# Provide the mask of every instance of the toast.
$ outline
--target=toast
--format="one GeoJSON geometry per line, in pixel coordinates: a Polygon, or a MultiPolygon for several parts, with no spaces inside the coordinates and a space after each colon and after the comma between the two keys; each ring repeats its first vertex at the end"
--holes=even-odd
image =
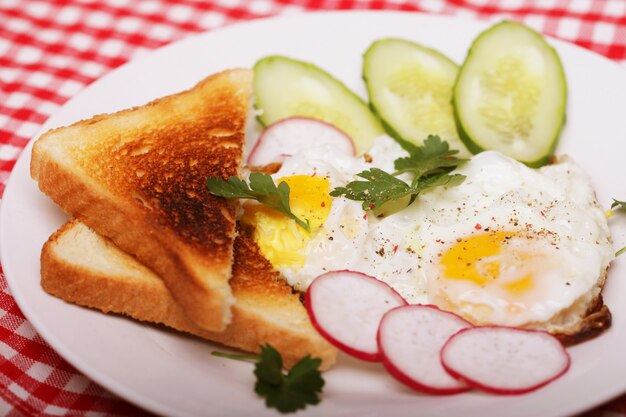
{"type": "Polygon", "coordinates": [[[214,331],[224,330],[231,319],[231,307],[234,301],[229,284],[236,227],[237,203],[210,195],[205,185],[208,176],[228,177],[239,173],[242,156],[252,83],[252,70],[234,69],[210,76],[189,90],[153,101],[143,106],[99,116],[46,132],[34,144],[31,163],[31,175],[39,184],[39,188],[66,211],[83,222],[158,273],[187,316],[203,329],[214,331]]]}
{"type": "Polygon", "coordinates": [[[166,287],[155,273],[77,220],[73,219],[61,227],[44,245],[41,257],[41,283],[45,291],[68,302],[109,312],[123,314],[138,320],[159,323],[206,339],[251,352],[258,352],[261,344],[269,343],[282,354],[285,364],[288,368],[307,354],[322,359],[322,368],[327,370],[335,361],[337,352],[312,326],[298,294],[294,293],[289,285],[278,276],[269,263],[260,253],[250,233],[243,229],[234,243],[234,258],[231,288],[237,300],[233,307],[233,319],[224,332],[210,332],[201,328],[187,318],[166,287]]]}

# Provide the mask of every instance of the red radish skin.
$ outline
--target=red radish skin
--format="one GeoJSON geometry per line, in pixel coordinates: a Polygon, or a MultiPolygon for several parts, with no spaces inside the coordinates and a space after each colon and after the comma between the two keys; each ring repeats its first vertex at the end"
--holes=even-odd
{"type": "Polygon", "coordinates": [[[347,134],[330,124],[316,119],[301,117],[291,117],[277,122],[265,128],[248,156],[247,162],[248,166],[263,166],[275,162],[283,162],[285,158],[311,146],[327,143],[333,145],[334,149],[338,152],[353,156],[357,153],[353,140],[347,134]]]}
{"type": "Polygon", "coordinates": [[[381,360],[376,338],[377,332],[381,318],[389,309],[408,304],[399,293],[384,282],[360,272],[344,270],[329,272],[315,278],[309,287],[305,295],[305,305],[312,324],[320,334],[336,347],[348,354],[364,361],[377,362],[381,360]]]}
{"type": "Polygon", "coordinates": [[[457,332],[459,328],[472,327],[470,323],[455,314],[444,311],[433,305],[409,305],[395,308],[386,313],[381,322],[377,336],[378,343],[382,358],[382,363],[390,375],[400,382],[412,389],[424,393],[436,395],[451,395],[468,391],[472,388],[464,383],[451,378],[441,366],[439,356],[440,349],[450,336],[457,332]],[[424,322],[430,315],[433,328],[427,328],[424,322]],[[420,360],[433,361],[429,363],[430,368],[420,366],[420,360]],[[412,351],[398,355],[399,350],[406,346],[412,351]],[[423,356],[415,358],[414,354],[429,355],[430,360],[423,356]],[[410,366],[419,366],[411,371],[410,366]],[[409,323],[405,322],[412,317],[409,323]],[[404,346],[398,346],[399,342],[404,346]]]}
{"type": "MultiPolygon", "coordinates": [[[[538,389],[561,377],[570,368],[571,358],[558,339],[546,332],[502,326],[484,326],[465,329],[461,330],[450,338],[442,348],[440,356],[442,365],[450,375],[465,382],[473,387],[486,392],[503,395],[516,395],[528,393],[538,389]],[[459,341],[471,334],[474,340],[485,339],[492,348],[497,341],[486,339],[487,336],[493,337],[493,332],[520,335],[526,334],[531,335],[539,335],[550,344],[558,356],[556,359],[563,362],[552,374],[539,380],[535,383],[514,388],[508,387],[503,383],[488,383],[481,378],[469,372],[460,370],[452,362],[451,355],[458,354],[467,354],[467,352],[455,352],[453,347],[458,346],[459,341]]],[[[505,360],[506,368],[512,372],[511,381],[519,380],[519,375],[529,368],[521,366],[521,359],[513,355],[505,360]],[[512,367],[517,365],[519,369],[512,367]]],[[[546,350],[539,347],[538,351],[545,356],[546,350]]],[[[545,368],[544,364],[539,363],[535,366],[545,368]]],[[[502,366],[499,362],[496,366],[502,366]]],[[[475,340],[472,345],[476,346],[475,340]]],[[[490,352],[481,352],[485,354],[490,352]]]]}

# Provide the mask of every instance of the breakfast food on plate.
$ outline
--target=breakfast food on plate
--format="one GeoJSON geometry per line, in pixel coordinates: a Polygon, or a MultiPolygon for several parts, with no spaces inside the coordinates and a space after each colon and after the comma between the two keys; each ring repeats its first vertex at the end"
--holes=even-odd
{"type": "Polygon", "coordinates": [[[460,393],[471,389],[464,381],[452,377],[443,367],[439,359],[440,351],[449,338],[461,330],[473,326],[458,316],[429,305],[411,305],[405,307],[395,308],[384,315],[381,321],[377,336],[383,363],[388,372],[401,382],[418,391],[439,395],[460,393]]]}
{"type": "Polygon", "coordinates": [[[485,150],[496,150],[534,167],[541,166],[547,163],[555,149],[560,132],[565,120],[567,88],[564,71],[559,56],[540,34],[520,23],[507,21],[495,25],[483,32],[475,39],[459,72],[453,91],[453,107],[459,135],[469,150],[475,153],[485,150]]]}
{"type": "Polygon", "coordinates": [[[479,35],[461,69],[436,51],[396,38],[374,42],[364,56],[363,72],[373,111],[342,83],[314,65],[277,55],[259,59],[252,71],[230,70],[210,77],[191,90],[131,110],[96,118],[49,132],[35,143],[31,171],[41,188],[74,217],[47,241],[42,252],[42,286],[50,293],[70,302],[165,325],[250,352],[270,352],[275,346],[289,367],[308,354],[321,359],[323,370],[335,363],[336,347],[362,360],[381,361],[394,378],[416,390],[437,394],[460,393],[473,387],[505,395],[531,391],[557,378],[569,368],[569,357],[562,346],[593,338],[611,325],[611,316],[600,295],[614,254],[607,221],[585,172],[570,157],[552,157],[564,117],[566,87],[559,58],[538,34],[516,23],[504,22],[479,35]],[[250,89],[253,83],[257,118],[265,128],[240,172],[250,89]],[[508,360],[531,370],[520,377],[496,369],[508,360]],[[474,345],[491,354],[481,357],[474,345]],[[467,149],[478,154],[464,160],[467,149]]]}
{"type": "Polygon", "coordinates": [[[380,354],[376,340],[376,334],[382,317],[386,312],[395,307],[406,305],[406,301],[388,285],[374,277],[369,276],[362,273],[350,271],[332,271],[317,277],[309,287],[306,293],[305,303],[312,323],[316,329],[334,345],[355,357],[368,361],[380,361],[380,354]]]}
{"type": "Polygon", "coordinates": [[[34,143],[30,173],[41,189],[66,211],[115,243],[159,274],[187,316],[203,329],[216,331],[224,330],[231,318],[231,307],[234,301],[229,284],[235,234],[236,202],[224,200],[210,195],[204,186],[207,176],[225,177],[239,174],[252,83],[250,70],[228,70],[211,76],[187,91],[156,100],[146,105],[108,115],[102,115],[45,133],[34,143]]]}
{"type": "Polygon", "coordinates": [[[108,239],[104,238],[74,218],[60,228],[44,245],[41,260],[42,287],[49,293],[66,301],[108,312],[124,314],[139,320],[164,324],[175,329],[191,333],[200,337],[252,352],[257,352],[262,344],[269,343],[281,353],[286,366],[290,367],[301,358],[309,354],[322,360],[322,369],[327,369],[335,362],[336,350],[315,331],[299,298],[285,282],[279,279],[269,263],[259,254],[258,249],[247,231],[243,230],[237,236],[234,246],[233,275],[230,285],[237,302],[232,307],[233,319],[224,332],[212,332],[202,329],[186,317],[183,310],[157,275],[134,258],[118,248],[108,239]]]}
{"type": "Polygon", "coordinates": [[[350,136],[354,142],[357,152],[361,153],[369,149],[374,138],[383,133],[381,122],[370,110],[365,102],[342,83],[315,65],[282,56],[268,56],[258,61],[254,67],[254,82],[255,106],[262,110],[257,118],[263,125],[267,126],[283,119],[296,116],[315,118],[332,124],[350,136]]]}
{"type": "MultiPolygon", "coordinates": [[[[466,178],[455,186],[441,186],[422,193],[412,205],[380,218],[353,197],[330,190],[348,189],[359,173],[376,167],[388,172],[394,172],[394,161],[406,158],[407,153],[389,137],[381,136],[363,158],[334,153],[332,146],[320,144],[286,158],[280,168],[272,177],[277,183],[289,183],[291,210],[295,216],[308,221],[308,230],[296,225],[293,219],[275,212],[256,202],[246,203],[241,221],[251,226],[261,252],[294,288],[304,291],[316,277],[332,270],[351,270],[373,276],[389,284],[411,304],[428,303],[453,312],[474,324],[494,324],[546,330],[570,344],[595,336],[610,325],[610,314],[600,295],[614,253],[605,216],[596,199],[588,177],[577,164],[567,158],[537,170],[496,152],[482,152],[451,173],[466,178]]],[[[437,140],[428,140],[421,152],[439,146],[437,140]]],[[[412,174],[403,172],[397,178],[410,178],[412,174]]]]}
{"type": "Polygon", "coordinates": [[[318,144],[324,143],[333,146],[337,152],[355,156],[356,150],[351,138],[332,125],[315,119],[300,117],[291,117],[277,122],[265,128],[247,158],[247,165],[253,167],[264,167],[273,163],[282,163],[285,158],[308,148],[312,142],[318,144]]]}
{"type": "Polygon", "coordinates": [[[385,128],[391,136],[420,145],[428,135],[437,135],[449,143],[451,148],[460,151],[462,156],[470,155],[458,136],[453,115],[451,100],[453,88],[458,71],[458,66],[442,53],[404,39],[389,38],[374,41],[364,53],[363,64],[363,78],[367,87],[370,104],[376,113],[384,122],[385,128]]]}
{"type": "Polygon", "coordinates": [[[522,330],[513,327],[477,327],[464,329],[450,337],[441,350],[441,362],[446,371],[477,389],[497,394],[521,394],[535,390],[558,378],[568,370],[571,361],[568,353],[558,341],[545,332],[522,330]]]}

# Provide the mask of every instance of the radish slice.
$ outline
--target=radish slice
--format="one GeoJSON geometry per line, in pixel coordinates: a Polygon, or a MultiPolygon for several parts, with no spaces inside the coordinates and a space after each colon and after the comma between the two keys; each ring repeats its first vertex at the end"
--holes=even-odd
{"type": "Polygon", "coordinates": [[[281,120],[267,127],[263,132],[249,155],[247,162],[249,166],[263,166],[273,162],[283,162],[285,158],[313,146],[326,145],[332,145],[334,151],[351,156],[355,155],[355,147],[351,138],[334,126],[319,120],[301,117],[293,117],[281,120]]]}
{"type": "Polygon", "coordinates": [[[376,337],[381,318],[389,309],[408,304],[398,293],[385,283],[373,277],[358,272],[344,271],[329,272],[318,277],[312,282],[307,291],[305,298],[305,304],[313,325],[329,342],[345,352],[360,359],[367,361],[380,361],[380,357],[376,337]]]}
{"type": "Polygon", "coordinates": [[[469,328],[462,330],[450,338],[441,351],[441,359],[443,366],[452,376],[462,379],[472,386],[488,392],[499,394],[521,394],[535,390],[556,379],[567,371],[570,365],[570,357],[557,338],[545,332],[494,326],[469,328]]]}
{"type": "Polygon", "coordinates": [[[465,328],[471,327],[471,324],[454,314],[443,311],[434,306],[426,305],[411,305],[396,308],[386,313],[381,321],[378,333],[378,342],[383,364],[390,374],[399,381],[413,389],[431,394],[453,394],[466,391],[471,388],[465,383],[450,376],[442,366],[439,356],[442,347],[452,335],[465,328]]]}

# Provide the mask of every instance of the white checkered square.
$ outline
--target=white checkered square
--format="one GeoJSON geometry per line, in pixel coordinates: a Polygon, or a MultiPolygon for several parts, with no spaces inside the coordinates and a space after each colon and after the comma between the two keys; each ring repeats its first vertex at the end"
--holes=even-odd
{"type": "Polygon", "coordinates": [[[28,94],[20,92],[15,92],[10,94],[3,104],[8,107],[16,109],[22,108],[29,100],[31,96],[28,94]]]}
{"type": "Polygon", "coordinates": [[[69,46],[78,50],[83,51],[87,50],[93,45],[94,41],[93,37],[90,36],[83,33],[74,33],[70,38],[68,42],[69,46]]]}
{"type": "Polygon", "coordinates": [[[534,15],[528,15],[524,17],[523,22],[528,26],[540,32],[543,31],[544,27],[546,23],[546,20],[545,16],[536,14],[534,15]]]}
{"type": "Polygon", "coordinates": [[[64,389],[68,391],[81,394],[84,393],[91,383],[90,380],[81,375],[75,374],[70,377],[64,388],[64,389]]]}
{"type": "Polygon", "coordinates": [[[18,397],[19,398],[23,400],[26,400],[29,396],[30,395],[28,391],[26,391],[23,387],[16,383],[12,383],[8,386],[8,390],[18,397]]]}
{"type": "Polygon", "coordinates": [[[226,21],[226,17],[222,14],[216,12],[208,11],[201,16],[199,20],[199,24],[204,28],[210,29],[218,27],[224,25],[226,21]]]}
{"type": "Polygon", "coordinates": [[[576,39],[580,31],[581,21],[577,19],[569,18],[564,18],[560,20],[557,29],[557,36],[561,37],[565,39],[576,39]]]}
{"type": "Polygon", "coordinates": [[[36,63],[40,61],[43,55],[43,54],[40,48],[29,46],[21,46],[14,59],[19,63],[25,65],[32,64],[36,63]]]}
{"type": "Polygon", "coordinates": [[[97,78],[103,74],[107,69],[106,67],[96,62],[89,61],[91,62],[85,62],[80,68],[80,72],[85,75],[92,78],[97,78]]]}
{"type": "Polygon", "coordinates": [[[6,83],[10,83],[15,81],[23,72],[21,69],[15,68],[3,68],[0,72],[0,82],[6,83]]]}
{"type": "Polygon", "coordinates": [[[420,3],[420,8],[421,8],[425,11],[430,12],[434,12],[436,13],[441,12],[446,9],[445,8],[446,6],[445,2],[443,2],[439,0],[425,0],[420,3]]]}
{"type": "Polygon", "coordinates": [[[83,84],[77,81],[71,80],[66,80],[60,86],[57,91],[58,94],[65,97],[71,97],[81,90],[84,86],[83,84]]]}
{"type": "Polygon", "coordinates": [[[14,133],[19,137],[28,139],[32,137],[38,130],[41,124],[27,121],[23,121],[25,122],[20,122],[20,126],[18,128],[14,133]]]}
{"type": "Polygon", "coordinates": [[[49,44],[54,44],[64,40],[67,36],[65,32],[55,29],[50,28],[46,28],[38,31],[36,33],[37,38],[49,44]]]}
{"type": "Polygon", "coordinates": [[[116,22],[116,30],[126,33],[133,33],[137,31],[143,25],[142,20],[136,17],[130,16],[125,16],[121,18],[116,22]]]}
{"type": "Polygon", "coordinates": [[[33,327],[32,326],[29,322],[25,321],[15,330],[15,333],[20,335],[30,340],[34,340],[36,338],[37,334],[33,327]]]}
{"type": "Polygon", "coordinates": [[[85,19],[85,23],[92,27],[99,28],[107,28],[111,26],[113,19],[110,14],[98,11],[95,11],[88,14],[85,19]]]}
{"type": "Polygon", "coordinates": [[[276,10],[272,2],[268,0],[254,0],[249,2],[248,7],[251,12],[261,15],[264,15],[272,13],[276,10]]]}
{"type": "Polygon", "coordinates": [[[7,415],[12,411],[14,410],[12,405],[4,400],[0,395],[0,415],[7,415]]]}
{"type": "Polygon", "coordinates": [[[520,8],[524,6],[527,2],[524,0],[501,0],[498,5],[503,8],[515,10],[520,8]]]}
{"type": "Polygon", "coordinates": [[[44,382],[50,375],[55,369],[47,365],[40,362],[35,362],[26,372],[29,376],[36,380],[40,382],[44,382]]]}
{"type": "Polygon", "coordinates": [[[56,18],[56,21],[64,25],[71,25],[75,24],[79,22],[81,17],[81,11],[78,7],[70,6],[66,6],[61,9],[56,18]]]}
{"type": "Polygon", "coordinates": [[[157,1],[149,0],[145,0],[136,5],[138,13],[139,12],[145,14],[153,14],[161,10],[162,10],[162,6],[157,1]]]}
{"type": "Polygon", "coordinates": [[[194,14],[194,9],[188,6],[182,5],[173,5],[167,12],[167,17],[173,21],[179,23],[186,22],[190,20],[194,14]]]}
{"type": "Polygon", "coordinates": [[[9,50],[13,44],[10,41],[0,38],[0,56],[6,55],[9,50]]]}
{"type": "MultiPolygon", "coordinates": [[[[9,161],[14,160],[18,157],[21,152],[22,149],[18,147],[8,144],[3,144],[0,148],[0,161],[9,161]]],[[[2,126],[1,119],[0,121],[0,126],[2,126]]]]}
{"type": "Polygon", "coordinates": [[[589,0],[570,0],[567,7],[570,12],[581,13],[585,13],[589,11],[590,11],[593,2],[589,0]]]}
{"type": "Polygon", "coordinates": [[[53,9],[52,5],[46,2],[42,1],[35,2],[28,2],[25,7],[26,10],[29,15],[38,18],[44,18],[49,15],[53,9]]]}
{"type": "Polygon", "coordinates": [[[593,26],[592,41],[603,44],[610,44],[615,40],[616,29],[615,25],[603,22],[598,22],[593,26]]]}
{"type": "Polygon", "coordinates": [[[26,20],[18,18],[14,18],[9,20],[6,24],[6,29],[12,32],[19,33],[23,33],[30,32],[33,26],[26,20]]]}
{"type": "Polygon", "coordinates": [[[610,16],[622,17],[626,16],[626,0],[607,0],[604,6],[603,14],[610,16]]]}
{"type": "Polygon", "coordinates": [[[55,80],[53,76],[45,72],[38,71],[32,73],[28,78],[27,83],[28,85],[40,88],[44,88],[49,86],[52,81],[55,80]]]}
{"type": "Polygon", "coordinates": [[[59,109],[60,105],[56,103],[48,101],[41,101],[37,106],[37,112],[45,115],[50,116],[55,113],[59,109]]]}
{"type": "Polygon", "coordinates": [[[60,407],[52,405],[49,405],[45,407],[43,411],[47,414],[53,416],[63,416],[67,414],[70,410],[64,407],[60,407]]]}
{"type": "Polygon", "coordinates": [[[119,56],[126,46],[125,42],[117,39],[107,39],[99,45],[98,50],[99,53],[106,56],[115,57],[119,56]]]}

